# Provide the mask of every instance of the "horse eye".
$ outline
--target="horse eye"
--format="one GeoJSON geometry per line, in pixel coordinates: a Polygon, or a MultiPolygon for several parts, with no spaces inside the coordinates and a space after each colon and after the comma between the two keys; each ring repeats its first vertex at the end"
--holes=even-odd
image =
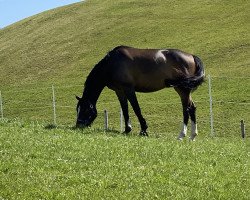
{"type": "Polygon", "coordinates": [[[93,105],[91,104],[90,103],[90,108],[93,109],[93,105]]]}

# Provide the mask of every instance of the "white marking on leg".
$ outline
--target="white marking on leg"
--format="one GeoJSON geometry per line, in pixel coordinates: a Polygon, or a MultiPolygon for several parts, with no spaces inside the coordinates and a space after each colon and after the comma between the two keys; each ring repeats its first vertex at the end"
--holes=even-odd
{"type": "Polygon", "coordinates": [[[190,140],[193,140],[194,142],[196,135],[197,137],[198,133],[197,124],[195,123],[191,120],[191,133],[190,140]]]}
{"type": "Polygon", "coordinates": [[[181,131],[178,137],[178,140],[181,140],[186,136],[187,132],[187,126],[184,122],[183,125],[183,126],[181,131]]]}

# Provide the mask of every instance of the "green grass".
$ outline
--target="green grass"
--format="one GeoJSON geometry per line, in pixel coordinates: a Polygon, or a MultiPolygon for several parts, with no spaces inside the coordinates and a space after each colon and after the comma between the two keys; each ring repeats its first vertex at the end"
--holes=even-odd
{"type": "Polygon", "coordinates": [[[68,127],[52,129],[47,129],[38,124],[29,125],[19,121],[1,122],[0,127],[1,134],[0,143],[1,160],[0,169],[0,198],[5,199],[249,199],[249,180],[250,175],[249,166],[249,140],[243,141],[239,138],[202,138],[195,142],[185,141],[181,142],[165,137],[158,138],[154,137],[146,138],[135,136],[125,136],[114,132],[106,132],[96,129],[75,130],[68,127]]]}
{"type": "Polygon", "coordinates": [[[144,0],[89,0],[49,11],[33,16],[0,30],[0,90],[2,94],[5,120],[0,123],[0,199],[79,199],[83,197],[87,199],[167,199],[249,199],[249,141],[250,57],[250,33],[249,19],[250,2],[242,0],[235,1],[187,0],[176,2],[168,0],[156,0],[152,2],[144,0]],[[192,95],[197,107],[199,135],[196,142],[177,142],[176,138],[181,128],[182,110],[178,95],[171,88],[150,94],[137,94],[142,111],[149,125],[149,139],[137,137],[140,129],[136,118],[130,107],[133,130],[129,136],[120,135],[119,113],[120,107],[114,92],[105,88],[97,104],[99,115],[91,128],[80,131],[71,128],[75,123],[75,95],[81,95],[85,79],[92,67],[114,47],[122,44],[142,48],[177,48],[200,56],[205,64],[206,74],[212,75],[212,85],[215,137],[210,136],[208,81],[201,86],[192,95]],[[59,127],[53,129],[52,84],[55,88],[57,109],[57,122],[59,127]],[[111,131],[103,132],[103,109],[109,111],[109,123],[111,131]],[[240,119],[245,119],[247,138],[244,143],[240,138],[240,119]]]}
{"type": "MultiPolygon", "coordinates": [[[[75,95],[81,95],[85,79],[92,67],[111,49],[118,45],[124,44],[142,48],[179,48],[183,50],[200,56],[205,64],[207,74],[211,74],[212,78],[214,100],[215,129],[218,135],[237,135],[239,131],[239,120],[244,119],[249,125],[249,83],[249,55],[250,51],[249,18],[250,3],[245,1],[221,1],[217,2],[196,0],[176,2],[161,0],[150,2],[144,0],[136,1],[132,0],[128,1],[99,0],[78,3],[39,14],[19,22],[0,30],[0,88],[4,101],[4,114],[6,118],[12,119],[17,117],[31,121],[44,121],[48,123],[52,123],[51,98],[51,84],[56,87],[58,124],[71,125],[75,123],[75,95]],[[231,100],[237,104],[222,105],[216,101],[231,102],[231,100]],[[243,105],[237,103],[248,103],[243,105]]],[[[159,132],[177,134],[182,118],[180,103],[176,94],[170,89],[151,94],[138,94],[140,104],[147,120],[148,120],[151,133],[159,132]]],[[[110,122],[112,127],[119,130],[117,116],[119,116],[119,105],[116,97],[111,90],[105,89],[98,103],[99,117],[93,126],[102,127],[102,113],[104,109],[108,110],[111,116],[110,122]]],[[[198,120],[200,128],[200,134],[209,134],[209,118],[208,87],[205,83],[193,95],[198,107],[198,120]]],[[[137,121],[132,113],[134,126],[137,127],[137,121]]]]}

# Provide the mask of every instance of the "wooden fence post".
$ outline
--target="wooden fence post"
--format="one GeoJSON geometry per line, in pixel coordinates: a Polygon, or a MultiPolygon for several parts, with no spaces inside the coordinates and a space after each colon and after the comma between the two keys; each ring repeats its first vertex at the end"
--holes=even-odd
{"type": "Polygon", "coordinates": [[[241,134],[243,139],[245,139],[245,127],[244,120],[241,120],[241,134]]]}

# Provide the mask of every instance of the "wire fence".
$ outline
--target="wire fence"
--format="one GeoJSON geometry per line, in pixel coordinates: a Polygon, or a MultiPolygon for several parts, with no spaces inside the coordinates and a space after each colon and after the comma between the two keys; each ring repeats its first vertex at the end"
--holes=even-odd
{"type": "MultiPolygon", "coordinates": [[[[214,77],[208,76],[206,81],[192,96],[197,106],[197,119],[199,127],[199,131],[203,134],[214,136],[229,136],[241,133],[242,126],[241,121],[244,120],[244,128],[247,133],[250,109],[250,77],[214,77]]],[[[1,119],[7,118],[8,119],[19,118],[30,121],[38,121],[44,123],[59,125],[74,125],[76,118],[76,102],[75,95],[83,90],[83,85],[75,85],[59,86],[55,85],[43,87],[35,86],[30,89],[24,89],[20,87],[0,91],[0,115],[1,119]]],[[[154,134],[161,134],[172,133],[176,136],[176,131],[182,122],[182,109],[179,97],[173,90],[168,90],[160,91],[157,95],[151,94],[144,94],[138,93],[138,99],[143,113],[151,128],[150,131],[154,134]]],[[[123,125],[121,111],[119,103],[114,93],[105,89],[97,103],[97,108],[99,115],[94,123],[94,127],[101,128],[109,128],[119,131],[123,131],[123,125]],[[108,116],[108,123],[106,118],[103,116],[108,116]],[[107,111],[106,115],[101,113],[107,111]]],[[[139,124],[134,113],[130,111],[132,124],[135,129],[140,129],[139,124]]]]}

